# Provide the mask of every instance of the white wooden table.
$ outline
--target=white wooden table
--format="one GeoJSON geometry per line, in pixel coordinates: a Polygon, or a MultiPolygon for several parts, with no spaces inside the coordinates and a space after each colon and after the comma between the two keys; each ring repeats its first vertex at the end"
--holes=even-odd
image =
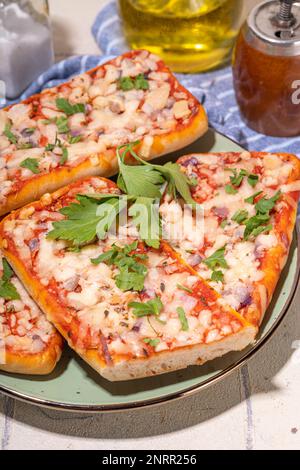
{"type": "MultiPolygon", "coordinates": [[[[150,409],[113,414],[84,415],[46,410],[0,396],[0,432],[2,449],[129,449],[133,448],[156,449],[300,449],[300,351],[292,348],[293,341],[300,341],[299,293],[283,323],[274,336],[240,372],[234,373],[223,381],[192,397],[150,409]]],[[[103,1],[97,0],[74,1],[70,0],[50,0],[54,26],[56,55],[58,59],[74,54],[98,53],[98,50],[90,34],[90,26],[103,1]]],[[[246,8],[256,0],[246,1],[246,8]]]]}

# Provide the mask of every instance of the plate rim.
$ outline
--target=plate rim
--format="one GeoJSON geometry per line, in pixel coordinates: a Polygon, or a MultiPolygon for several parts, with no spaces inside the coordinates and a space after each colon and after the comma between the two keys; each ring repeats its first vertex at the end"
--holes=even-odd
{"type": "MultiPolygon", "coordinates": [[[[291,290],[279,315],[265,336],[256,341],[251,349],[242,356],[239,360],[218,373],[215,377],[207,379],[200,384],[191,386],[177,392],[170,393],[161,397],[147,399],[125,403],[104,405],[77,405],[59,402],[56,401],[33,397],[24,393],[19,392],[8,387],[0,385],[0,392],[6,396],[16,399],[20,401],[45,408],[68,412],[91,413],[122,412],[135,409],[150,408],[186,397],[193,396],[201,390],[219,382],[222,379],[241,368],[263,348],[269,341],[284,319],[295,296],[300,277],[300,222],[296,218],[295,228],[297,257],[296,264],[296,271],[291,290]]],[[[211,129],[239,146],[239,143],[219,132],[211,128],[211,129]]]]}

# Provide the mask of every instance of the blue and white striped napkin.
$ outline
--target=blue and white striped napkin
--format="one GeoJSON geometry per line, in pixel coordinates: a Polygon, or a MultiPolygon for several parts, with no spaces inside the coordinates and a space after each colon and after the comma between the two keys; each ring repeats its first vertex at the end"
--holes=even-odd
{"type": "MultiPolygon", "coordinates": [[[[201,74],[177,74],[178,80],[195,95],[206,108],[210,123],[215,129],[231,138],[250,150],[267,151],[284,151],[300,155],[300,136],[295,138],[281,138],[267,137],[248,128],[242,121],[235,98],[233,88],[231,68],[227,67],[223,69],[213,72],[201,74]]],[[[80,73],[101,64],[115,56],[128,50],[123,34],[116,1],[112,0],[99,13],[91,30],[97,43],[103,52],[103,56],[92,56],[72,57],[57,64],[44,73],[20,96],[20,100],[40,91],[44,88],[51,87],[69,79],[73,75],[80,73]]],[[[5,105],[10,104],[8,101],[5,105]]]]}

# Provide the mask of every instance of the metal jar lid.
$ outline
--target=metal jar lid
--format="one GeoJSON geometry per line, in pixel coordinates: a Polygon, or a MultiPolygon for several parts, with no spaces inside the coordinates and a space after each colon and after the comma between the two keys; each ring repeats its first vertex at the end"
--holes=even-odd
{"type": "Polygon", "coordinates": [[[280,56],[293,56],[300,55],[300,1],[286,0],[268,0],[256,6],[251,12],[244,26],[244,32],[245,38],[249,44],[256,49],[261,51],[269,55],[280,56]]]}

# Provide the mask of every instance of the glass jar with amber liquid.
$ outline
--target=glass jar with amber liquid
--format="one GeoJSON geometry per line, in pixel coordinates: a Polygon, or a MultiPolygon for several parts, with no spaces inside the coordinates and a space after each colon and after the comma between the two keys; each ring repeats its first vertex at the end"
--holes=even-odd
{"type": "Polygon", "coordinates": [[[120,10],[123,21],[125,36],[130,46],[135,49],[146,49],[157,54],[175,71],[188,73],[205,71],[216,67],[227,61],[231,53],[232,47],[238,30],[242,7],[242,0],[119,0],[120,10]]]}

